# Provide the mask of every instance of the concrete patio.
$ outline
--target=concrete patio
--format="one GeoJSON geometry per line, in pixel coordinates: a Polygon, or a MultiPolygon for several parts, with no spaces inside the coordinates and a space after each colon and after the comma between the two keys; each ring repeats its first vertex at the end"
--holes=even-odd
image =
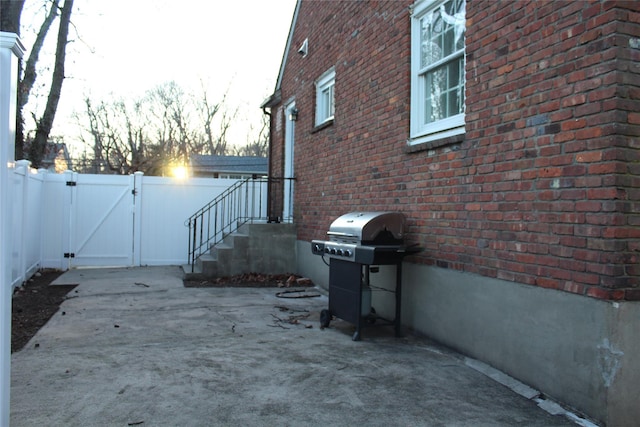
{"type": "Polygon", "coordinates": [[[23,350],[12,355],[11,401],[11,426],[212,426],[223,425],[264,426],[359,425],[382,426],[562,426],[577,425],[562,409],[537,398],[538,393],[481,364],[415,336],[395,338],[390,327],[365,329],[362,342],[352,342],[353,326],[336,319],[328,329],[319,329],[319,312],[327,306],[327,297],[281,298],[276,295],[282,288],[183,288],[180,267],[145,267],[141,268],[71,270],[60,277],[54,284],[79,284],[57,313],[23,350]],[[555,409],[558,415],[552,415],[537,404],[555,409]],[[512,385],[506,387],[489,376],[512,385]]]}

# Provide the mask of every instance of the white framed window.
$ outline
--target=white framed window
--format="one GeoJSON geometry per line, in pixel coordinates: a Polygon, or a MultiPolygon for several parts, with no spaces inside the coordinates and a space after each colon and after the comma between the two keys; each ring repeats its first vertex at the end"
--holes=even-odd
{"type": "Polygon", "coordinates": [[[414,5],[411,26],[411,121],[410,144],[416,144],[457,135],[464,133],[465,93],[465,0],[417,0],[414,5]]]}
{"type": "Polygon", "coordinates": [[[316,104],[315,125],[317,126],[334,119],[335,102],[334,92],[335,80],[335,68],[333,67],[325,72],[316,82],[316,104]]]}

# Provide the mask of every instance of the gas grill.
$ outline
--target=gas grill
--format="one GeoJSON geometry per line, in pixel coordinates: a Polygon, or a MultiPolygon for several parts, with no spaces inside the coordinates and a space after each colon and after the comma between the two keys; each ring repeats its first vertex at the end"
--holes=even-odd
{"type": "Polygon", "coordinates": [[[321,326],[328,327],[333,315],[356,325],[356,331],[353,336],[354,341],[360,340],[363,326],[375,323],[394,325],[396,336],[400,336],[402,263],[403,257],[421,251],[417,246],[405,246],[404,241],[405,216],[399,212],[352,212],[341,216],[332,223],[328,232],[329,241],[313,240],[311,245],[313,254],[329,258],[329,309],[321,311],[321,326]],[[369,285],[369,275],[372,265],[396,265],[395,310],[395,318],[391,320],[384,319],[376,315],[371,305],[371,289],[369,285]]]}

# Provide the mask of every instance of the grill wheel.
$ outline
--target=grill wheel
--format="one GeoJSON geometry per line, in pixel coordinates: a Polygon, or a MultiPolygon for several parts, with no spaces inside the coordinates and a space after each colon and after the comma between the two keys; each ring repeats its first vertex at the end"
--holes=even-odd
{"type": "Polygon", "coordinates": [[[320,313],[320,324],[321,328],[325,328],[329,327],[329,326],[332,316],[329,310],[325,309],[323,309],[320,313]]]}

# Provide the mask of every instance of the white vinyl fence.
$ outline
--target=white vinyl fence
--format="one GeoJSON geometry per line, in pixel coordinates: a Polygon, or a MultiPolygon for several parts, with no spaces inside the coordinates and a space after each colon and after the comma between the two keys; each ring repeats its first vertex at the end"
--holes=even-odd
{"type": "Polygon", "coordinates": [[[14,170],[13,179],[10,184],[11,190],[12,225],[11,229],[12,235],[12,255],[11,268],[12,288],[18,285],[35,273],[41,262],[41,242],[42,222],[41,218],[43,211],[39,205],[42,198],[43,182],[44,175],[31,173],[28,161],[19,161],[14,170]]]}
{"type": "MultiPolygon", "coordinates": [[[[160,177],[146,177],[142,173],[126,176],[78,174],[70,171],[63,174],[36,172],[29,168],[28,161],[19,161],[15,170],[12,185],[13,204],[12,253],[12,286],[20,285],[39,268],[52,268],[64,270],[77,267],[161,265],[178,265],[187,263],[188,257],[189,229],[185,222],[192,214],[236,182],[232,179],[192,178],[182,180],[160,177]]],[[[266,209],[266,201],[262,200],[258,204],[266,209]]],[[[266,197],[266,183],[265,188],[259,197],[266,197]]]]}

